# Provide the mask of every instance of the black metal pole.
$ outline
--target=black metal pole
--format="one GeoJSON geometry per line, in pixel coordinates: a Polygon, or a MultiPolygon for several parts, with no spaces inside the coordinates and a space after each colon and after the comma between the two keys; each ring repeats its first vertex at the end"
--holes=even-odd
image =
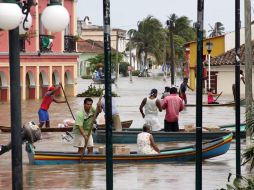
{"type": "Polygon", "coordinates": [[[22,150],[21,127],[21,99],[20,76],[20,62],[19,39],[19,28],[17,27],[16,29],[9,31],[9,57],[10,63],[9,61],[10,77],[10,85],[11,117],[11,130],[12,152],[12,190],[23,190],[23,186],[22,155],[22,150]]]}
{"type": "Polygon", "coordinates": [[[171,68],[170,66],[171,70],[171,86],[174,85],[174,80],[175,70],[174,72],[175,68],[174,70],[175,64],[175,56],[174,41],[173,35],[174,25],[174,21],[172,20],[169,21],[170,35],[170,39],[171,55],[171,68]]]}
{"type": "Polygon", "coordinates": [[[197,57],[196,78],[196,190],[202,190],[202,91],[203,63],[203,27],[204,7],[204,0],[198,0],[197,15],[197,21],[196,25],[197,33],[197,57]]]}
{"type": "Polygon", "coordinates": [[[235,115],[236,135],[236,176],[239,178],[241,175],[241,155],[240,150],[241,152],[240,131],[240,29],[241,25],[240,18],[240,0],[235,0],[235,51],[236,55],[235,66],[235,115]]]}
{"type": "Polygon", "coordinates": [[[110,0],[103,0],[103,9],[104,31],[104,55],[105,77],[105,104],[106,136],[106,189],[109,190],[113,190],[113,163],[112,156],[113,158],[112,145],[112,101],[111,80],[111,48],[110,27],[110,0]]]}

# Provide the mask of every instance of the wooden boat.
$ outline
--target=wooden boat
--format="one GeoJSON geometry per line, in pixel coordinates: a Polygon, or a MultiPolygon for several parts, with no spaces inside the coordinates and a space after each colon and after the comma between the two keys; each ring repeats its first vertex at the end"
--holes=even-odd
{"type": "MultiPolygon", "coordinates": [[[[128,121],[123,121],[121,122],[122,126],[123,129],[127,129],[130,128],[131,124],[132,124],[133,120],[126,120],[128,121]]],[[[98,124],[97,129],[105,129],[105,124],[98,124]]]]}
{"type": "MultiPolygon", "coordinates": [[[[224,103],[216,104],[208,104],[207,102],[203,102],[202,105],[204,107],[216,107],[231,106],[235,106],[235,102],[233,101],[224,103]]],[[[185,107],[194,107],[197,105],[195,104],[186,104],[185,107]]],[[[245,103],[245,99],[241,99],[240,102],[241,105],[244,105],[245,103]]]]}
{"type": "MultiPolygon", "coordinates": [[[[151,132],[154,138],[155,142],[161,142],[182,141],[195,141],[196,137],[196,132],[187,132],[183,130],[176,132],[164,132],[166,131],[151,132]]],[[[134,129],[130,128],[129,130],[119,132],[113,131],[112,142],[115,144],[124,144],[137,143],[137,136],[141,131],[141,129],[134,129]]],[[[231,133],[230,131],[223,130],[219,131],[209,132],[210,131],[203,132],[203,139],[206,140],[217,138],[228,134],[231,133]]],[[[105,143],[106,141],[106,132],[102,130],[98,130],[100,131],[97,131],[93,134],[94,142],[99,143],[105,143]]]]}
{"type": "MultiPolygon", "coordinates": [[[[92,155],[87,155],[83,156],[82,160],[80,162],[80,155],[76,152],[65,152],[43,151],[35,151],[30,144],[27,149],[30,164],[39,165],[66,164],[89,163],[98,163],[106,161],[106,156],[102,154],[96,153],[92,155]]],[[[194,161],[196,156],[196,148],[194,144],[193,146],[189,146],[181,148],[162,150],[159,154],[145,155],[141,155],[136,152],[130,152],[130,154],[122,155],[113,155],[113,163],[128,163],[132,162],[136,163],[143,162],[153,162],[151,163],[158,162],[156,163],[175,161],[194,161]]],[[[202,153],[203,159],[206,159],[218,156],[224,154],[229,150],[232,139],[232,134],[228,134],[228,135],[221,137],[205,143],[203,143],[202,148],[202,153]]]]}
{"type": "MultiPolygon", "coordinates": [[[[56,127],[51,127],[53,128],[42,128],[41,131],[44,132],[65,132],[69,131],[68,132],[72,131],[72,127],[64,127],[60,128],[56,127]]],[[[128,121],[123,121],[121,122],[122,124],[123,129],[126,129],[130,127],[133,121],[134,120],[126,120],[128,121]]],[[[3,132],[9,132],[11,131],[11,127],[4,126],[0,126],[0,130],[3,132]]],[[[100,130],[105,130],[105,124],[99,124],[97,129],[100,130]]]]}

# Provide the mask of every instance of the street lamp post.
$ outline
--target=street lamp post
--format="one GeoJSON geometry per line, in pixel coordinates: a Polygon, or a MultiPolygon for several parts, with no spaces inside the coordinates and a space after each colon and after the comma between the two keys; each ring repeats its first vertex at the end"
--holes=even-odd
{"type": "MultiPolygon", "coordinates": [[[[27,22],[28,15],[30,11],[31,6],[35,5],[34,0],[28,0],[22,4],[20,0],[0,0],[0,29],[9,31],[9,58],[10,82],[10,86],[11,118],[11,124],[12,158],[12,189],[17,190],[23,190],[23,184],[22,153],[21,125],[21,105],[20,72],[20,61],[19,38],[19,28],[20,22],[26,31],[27,30],[25,22],[27,22]],[[22,12],[25,17],[26,18],[22,18],[22,12]]],[[[50,25],[45,26],[45,23],[43,23],[45,27],[50,31],[58,32],[63,30],[68,24],[69,20],[69,16],[66,17],[67,10],[56,0],[50,0],[50,3],[42,14],[47,18],[43,20],[50,23],[50,25]]]]}
{"type": "Polygon", "coordinates": [[[209,42],[206,43],[206,47],[208,54],[208,89],[211,89],[211,84],[210,69],[210,64],[211,56],[210,55],[212,50],[213,44],[213,43],[209,41],[209,42]]]}

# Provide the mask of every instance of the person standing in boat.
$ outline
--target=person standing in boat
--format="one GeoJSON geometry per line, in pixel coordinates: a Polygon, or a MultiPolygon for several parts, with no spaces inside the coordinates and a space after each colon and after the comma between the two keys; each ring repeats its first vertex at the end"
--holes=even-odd
{"type": "MultiPolygon", "coordinates": [[[[37,140],[41,140],[41,131],[39,127],[32,121],[23,125],[23,127],[21,129],[21,135],[22,143],[26,142],[30,143],[34,147],[33,143],[39,141],[37,140]]],[[[1,155],[7,152],[12,148],[11,141],[6,145],[1,145],[0,148],[0,155],[1,155]]]]}
{"type": "Polygon", "coordinates": [[[208,89],[207,95],[208,99],[208,104],[219,104],[219,102],[216,102],[214,98],[214,96],[217,96],[217,94],[214,94],[212,89],[210,89],[212,88],[208,89]]]}
{"type": "Polygon", "coordinates": [[[179,97],[183,100],[186,105],[187,103],[187,99],[186,92],[187,88],[188,88],[193,91],[193,90],[188,84],[188,78],[186,77],[184,77],[184,79],[180,86],[179,93],[179,97]]]}
{"type": "Polygon", "coordinates": [[[143,128],[143,132],[139,133],[137,137],[137,141],[138,151],[139,154],[156,154],[160,153],[160,151],[156,144],[155,145],[154,139],[152,135],[151,133],[150,135],[150,128],[152,127],[144,123],[143,128]]]}
{"type": "Polygon", "coordinates": [[[179,131],[179,126],[178,122],[179,116],[179,112],[181,112],[183,110],[184,106],[182,99],[178,96],[177,95],[177,88],[175,87],[171,87],[170,91],[170,95],[164,98],[162,102],[162,109],[165,109],[166,111],[164,122],[164,130],[168,132],[174,131],[179,131]]]}
{"type": "Polygon", "coordinates": [[[81,154],[84,152],[85,144],[88,150],[88,154],[93,154],[93,138],[91,134],[88,138],[88,136],[90,128],[93,124],[91,123],[94,122],[93,118],[96,113],[96,111],[97,108],[97,113],[100,113],[101,111],[101,106],[98,104],[96,109],[95,108],[92,107],[93,101],[91,98],[85,98],[84,101],[83,108],[79,111],[77,112],[75,124],[72,131],[74,135],[73,144],[73,146],[78,148],[78,152],[81,154]]]}
{"type": "Polygon", "coordinates": [[[170,87],[166,86],[161,98],[162,99],[163,99],[167,96],[170,95],[170,87]]]}
{"type": "Polygon", "coordinates": [[[158,131],[162,129],[162,127],[159,121],[158,116],[158,111],[162,112],[161,104],[159,99],[157,97],[157,93],[158,93],[157,89],[152,89],[150,93],[150,96],[143,99],[140,105],[139,109],[142,116],[145,120],[145,123],[151,126],[152,127],[152,131],[158,131]],[[143,112],[143,108],[145,108],[145,113],[143,112]]]}
{"type": "MultiPolygon", "coordinates": [[[[243,71],[244,70],[240,70],[240,79],[243,83],[245,86],[245,77],[243,71]]],[[[234,83],[232,86],[232,88],[234,99],[235,101],[236,98],[236,88],[234,83]]]]}
{"type": "MultiPolygon", "coordinates": [[[[114,98],[112,98],[112,116],[113,128],[117,131],[122,131],[122,126],[120,118],[118,109],[117,108],[116,103],[114,98]]],[[[103,97],[99,103],[99,104],[104,112],[105,114],[105,98],[103,97]]]]}
{"type": "Polygon", "coordinates": [[[59,100],[55,98],[55,94],[61,87],[61,82],[59,82],[59,86],[57,87],[52,86],[48,88],[48,90],[44,96],[40,108],[38,112],[39,118],[39,127],[42,128],[44,124],[45,124],[48,129],[50,126],[50,122],[49,117],[48,110],[52,102],[59,103],[66,103],[66,100],[62,101],[59,100]]]}

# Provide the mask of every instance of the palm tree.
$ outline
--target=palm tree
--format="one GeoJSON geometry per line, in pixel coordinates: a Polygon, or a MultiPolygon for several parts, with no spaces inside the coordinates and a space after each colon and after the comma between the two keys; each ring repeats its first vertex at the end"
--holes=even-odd
{"type": "MultiPolygon", "coordinates": [[[[183,48],[184,44],[190,41],[192,41],[196,39],[196,33],[194,27],[193,29],[191,22],[193,22],[187,18],[189,17],[183,16],[179,17],[175,14],[172,14],[168,17],[169,21],[170,21],[174,23],[174,28],[168,28],[171,32],[172,30],[171,37],[171,38],[167,37],[167,44],[171,44],[167,46],[171,48],[167,48],[167,63],[170,58],[172,59],[176,56],[178,59],[180,61],[184,59],[184,50],[183,48]],[[174,50],[174,53],[170,55],[172,46],[174,50]],[[173,44],[172,45],[171,42],[172,41],[173,44]]],[[[172,65],[171,68],[172,69],[171,72],[174,72],[174,68],[173,70],[174,65],[172,65]]],[[[168,37],[170,34],[168,30],[168,37]]],[[[170,80],[174,81],[174,79],[172,79],[170,80]]]]}
{"type": "Polygon", "coordinates": [[[147,64],[147,60],[148,54],[151,54],[156,58],[157,62],[161,62],[162,58],[162,54],[161,56],[158,52],[162,52],[162,46],[161,42],[163,41],[162,26],[161,22],[157,19],[151,16],[147,16],[143,21],[138,22],[138,28],[137,30],[133,29],[129,30],[128,33],[131,39],[130,39],[132,43],[132,46],[136,48],[138,61],[139,59],[140,61],[143,54],[144,56],[144,65],[146,68],[147,64]]]}
{"type": "Polygon", "coordinates": [[[222,23],[220,22],[216,22],[213,28],[210,24],[211,30],[207,31],[210,32],[209,37],[213,37],[222,35],[226,32],[224,32],[225,29],[222,23]]]}

